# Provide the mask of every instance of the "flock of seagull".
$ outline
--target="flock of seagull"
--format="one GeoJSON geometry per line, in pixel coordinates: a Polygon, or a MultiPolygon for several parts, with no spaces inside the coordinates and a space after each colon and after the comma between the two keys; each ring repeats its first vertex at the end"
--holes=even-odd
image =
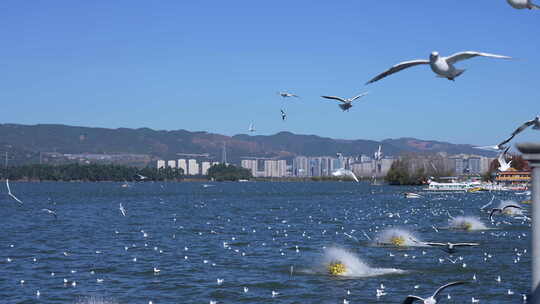
{"type": "MultiPolygon", "coordinates": [[[[476,57],[483,57],[499,59],[511,59],[511,57],[501,55],[472,51],[464,51],[446,57],[442,56],[437,52],[432,52],[428,59],[421,59],[406,61],[397,64],[369,80],[366,84],[371,84],[391,75],[406,69],[419,65],[429,65],[432,71],[439,77],[453,81],[465,72],[465,70],[456,68],[454,64],[464,60],[476,57]]],[[[535,130],[540,130],[540,116],[536,116],[534,119],[527,121],[520,126],[507,138],[497,145],[476,148],[502,151],[498,158],[501,172],[509,169],[511,161],[507,162],[505,156],[508,150],[507,144],[518,134],[530,127],[535,130]]],[[[425,304],[436,304],[441,295],[442,291],[450,287],[461,285],[468,283],[467,281],[454,281],[446,284],[438,288],[431,296],[424,298],[413,295],[408,295],[402,303],[409,304],[419,301],[425,304]]],[[[423,245],[439,247],[450,254],[455,253],[457,247],[470,246],[478,246],[478,243],[427,242],[423,242],[423,245]]],[[[320,96],[323,98],[340,102],[338,105],[343,111],[347,111],[353,106],[353,102],[369,94],[365,92],[350,98],[344,98],[336,96],[320,96]]],[[[540,7],[529,0],[506,0],[510,5],[517,9],[540,9],[540,7]]],[[[495,208],[491,209],[489,216],[492,223],[494,214],[510,214],[510,210],[523,208],[517,205],[510,204],[500,208],[495,208]]],[[[338,169],[333,176],[349,176],[358,182],[358,180],[352,171],[344,169],[338,169]]],[[[21,205],[24,203],[12,193],[8,180],[6,178],[6,185],[9,196],[21,205]]],[[[286,92],[277,93],[284,98],[300,98],[295,94],[286,92]]],[[[58,215],[55,211],[44,207],[42,211],[52,215],[56,219],[58,215]]],[[[120,202],[119,209],[122,216],[127,216],[127,211],[120,202]]],[[[287,118],[287,113],[281,108],[281,118],[284,122],[287,118]]],[[[252,122],[249,128],[249,132],[254,132],[255,128],[252,122]]],[[[272,297],[279,296],[278,292],[272,290],[272,297]]],[[[154,273],[158,274],[161,270],[154,266],[154,273]]],[[[223,279],[217,278],[218,285],[223,284],[223,279]]],[[[479,301],[473,297],[471,302],[475,303],[479,301]]],[[[247,287],[244,287],[244,292],[248,292],[247,287]]],[[[146,177],[140,176],[141,181],[146,177]]],[[[500,281],[500,275],[497,280],[500,281]]],[[[36,295],[39,296],[39,290],[36,295]]]]}
{"type": "MultiPolygon", "coordinates": [[[[373,215],[376,218],[382,215],[393,220],[386,220],[379,224],[367,225],[375,228],[381,229],[385,226],[390,227],[400,226],[409,223],[409,221],[415,221],[417,222],[416,226],[421,228],[423,221],[418,219],[430,210],[435,216],[442,216],[446,213],[448,213],[448,209],[437,209],[445,205],[444,203],[437,207],[435,202],[437,198],[444,198],[440,196],[435,197],[427,193],[425,194],[432,197],[429,199],[423,200],[423,206],[417,205],[413,205],[404,209],[401,215],[391,208],[390,210],[383,207],[375,205],[371,205],[368,201],[362,203],[365,206],[371,206],[368,208],[361,208],[353,214],[352,210],[345,210],[345,217],[339,219],[333,215],[331,221],[336,221],[340,225],[344,225],[347,223],[353,223],[355,219],[360,222],[366,222],[373,221],[373,215]],[[392,211],[392,213],[387,212],[392,211]]],[[[250,244],[244,249],[235,249],[235,243],[242,244],[245,242],[251,243],[252,249],[256,246],[255,242],[262,242],[262,247],[266,246],[266,242],[277,242],[277,236],[286,237],[294,231],[301,233],[303,238],[307,241],[313,241],[310,236],[316,234],[316,230],[305,232],[307,231],[301,232],[303,228],[292,226],[293,220],[292,218],[280,218],[276,213],[275,215],[269,214],[269,219],[275,220],[283,229],[278,229],[271,224],[263,224],[263,227],[253,228],[253,233],[263,228],[273,231],[272,241],[263,239],[261,239],[261,235],[254,236],[257,241],[240,239],[238,235],[228,236],[224,235],[226,241],[229,237],[233,245],[224,240],[222,247],[243,257],[246,253],[243,250],[249,250],[250,244]]],[[[418,247],[424,247],[426,246],[439,248],[450,255],[450,257],[457,252],[458,248],[463,247],[480,246],[480,243],[470,242],[424,242],[413,238],[409,239],[418,245],[418,247]]],[[[405,304],[420,301],[424,303],[438,303],[436,302],[447,288],[465,284],[472,283],[472,281],[456,281],[444,285],[437,289],[435,293],[427,298],[423,298],[415,295],[408,295],[403,302],[405,304]]],[[[291,215],[289,213],[295,211],[303,214],[299,215],[295,222],[299,219],[304,219],[308,221],[305,224],[316,229],[317,224],[321,225],[322,221],[326,221],[323,217],[328,216],[327,211],[321,208],[319,204],[321,219],[315,219],[311,213],[308,217],[292,205],[292,210],[290,210],[284,213],[285,216],[291,215]]],[[[497,208],[493,208],[489,213],[489,217],[492,222],[494,222],[494,215],[499,214],[510,216],[517,219],[515,210],[519,210],[522,208],[516,204],[504,204],[497,208]]],[[[222,222],[213,223],[214,227],[208,227],[211,229],[210,233],[219,235],[225,232],[223,226],[230,220],[217,216],[222,222]]],[[[150,269],[154,275],[159,275],[171,271],[170,267],[163,265],[163,268],[157,265],[150,269]]],[[[336,236],[340,233],[350,238],[355,238],[354,236],[355,230],[347,231],[342,226],[340,230],[338,225],[336,228],[336,236]]],[[[140,230],[143,240],[148,243],[152,236],[146,231],[145,227],[140,227],[145,229],[145,230],[140,230]]],[[[129,216],[128,212],[122,203],[118,205],[120,213],[120,216],[125,217],[129,216]]],[[[5,185],[8,189],[8,194],[21,205],[22,201],[17,198],[11,191],[8,180],[5,185]]],[[[439,259],[439,263],[442,263],[447,260],[454,264],[458,261],[463,261],[463,257],[460,256],[453,260],[449,258],[443,259],[439,259]]],[[[64,286],[68,285],[73,287],[77,286],[75,280],[71,281],[64,279],[64,286]]],[[[383,287],[377,293],[378,297],[384,297],[388,290],[383,287]]],[[[281,296],[282,292],[280,291],[272,290],[272,298],[281,296]]],[[[411,252],[406,250],[403,255],[406,259],[410,253],[409,258],[415,259],[411,252]]],[[[491,234],[497,237],[508,233],[503,231],[504,232],[491,232],[491,234]]],[[[218,286],[225,284],[223,277],[218,277],[217,282],[218,286]]],[[[322,235],[327,235],[332,238],[333,232],[325,230],[322,231],[322,235]]],[[[282,244],[286,248],[291,248],[292,245],[288,245],[287,242],[294,242],[287,239],[282,240],[286,243],[282,244]]],[[[206,260],[209,257],[204,256],[205,260],[201,263],[212,265],[216,265],[210,261],[206,260]]],[[[156,242],[154,249],[154,252],[163,252],[156,242]]],[[[102,276],[95,279],[98,284],[103,284],[104,280],[102,276]]],[[[299,254],[300,251],[299,246],[297,245],[292,247],[292,250],[299,254]]],[[[485,254],[484,261],[491,259],[491,254],[485,254]]],[[[45,211],[50,210],[52,215],[56,218],[56,212],[49,209],[41,209],[45,211]]],[[[489,203],[481,208],[481,210],[492,204],[494,197],[489,203]]],[[[124,248],[126,253],[132,250],[128,245],[124,248]]],[[[373,197],[368,195],[368,198],[374,201],[378,199],[374,195],[373,197]]],[[[459,198],[459,196],[452,197],[447,198],[453,201],[459,198]]],[[[286,254],[281,248],[279,253],[282,257],[286,254]]],[[[521,253],[517,252],[515,259],[519,260],[521,253]]],[[[70,256],[72,253],[65,251],[64,256],[70,256]]],[[[249,292],[249,288],[244,286],[244,293],[249,292]]],[[[467,197],[470,198],[475,196],[475,194],[468,194],[467,197]]],[[[173,222],[176,223],[176,213],[173,216],[173,222]]],[[[251,216],[247,214],[239,216],[251,218],[251,216]]],[[[500,274],[497,278],[497,282],[501,283],[500,274]]],[[[189,248],[185,247],[183,251],[187,253],[189,248]]],[[[205,207],[206,203],[200,203],[201,207],[205,207]]],[[[133,262],[137,262],[137,257],[133,257],[133,262]]],[[[291,276],[294,272],[293,267],[291,266],[291,276]]],[[[476,273],[472,280],[476,282],[476,273]]],[[[508,290],[508,296],[514,291],[508,290]]],[[[251,229],[247,229],[242,228],[242,231],[248,231],[251,229]]],[[[35,295],[39,297],[40,295],[38,290],[35,295]]],[[[101,254],[101,249],[95,253],[97,254],[101,254]]],[[[173,234],[172,238],[175,240],[176,234],[173,234]]],[[[370,228],[369,232],[377,231],[370,228]]],[[[188,257],[187,255],[183,258],[188,261],[188,257]]],[[[207,211],[204,212],[206,217],[208,216],[207,211]]],[[[304,247],[311,247],[307,243],[304,247]]],[[[218,302],[212,299],[213,303],[218,303],[218,302]]],[[[463,263],[463,268],[466,268],[465,263],[463,263]]],[[[288,208],[282,207],[281,209],[285,210],[288,208]]],[[[13,262],[10,258],[7,262],[13,262]]],[[[473,298],[476,302],[480,300],[473,298]]],[[[132,215],[138,212],[133,211],[132,215]]],[[[204,235],[199,232],[197,235],[204,235]]],[[[435,232],[439,232],[435,227],[435,232]]],[[[26,284],[21,281],[21,285],[26,284]]],[[[349,300],[344,299],[344,303],[349,300]]],[[[318,227],[322,229],[327,227],[318,227]]],[[[429,255],[425,258],[431,258],[429,255]]],[[[116,230],[115,234],[119,234],[116,230]]],[[[248,252],[246,256],[250,256],[248,252]]],[[[53,272],[50,276],[54,276],[53,272]]],[[[108,281],[106,277],[104,281],[108,281]]],[[[192,260],[190,255],[189,260],[192,260]]],[[[187,216],[186,219],[191,217],[187,216]]],[[[144,246],[147,246],[145,242],[144,246]]],[[[301,268],[299,271],[302,272],[301,268]]],[[[413,244],[412,246],[417,246],[413,244]]],[[[153,303],[152,301],[148,303],[153,303]]]]}

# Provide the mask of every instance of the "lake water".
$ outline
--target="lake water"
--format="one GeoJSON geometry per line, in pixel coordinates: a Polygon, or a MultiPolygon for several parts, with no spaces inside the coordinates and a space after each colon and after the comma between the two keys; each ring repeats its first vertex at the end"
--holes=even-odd
{"type": "MultiPolygon", "coordinates": [[[[466,280],[472,283],[445,289],[441,303],[471,303],[471,298],[480,299],[480,303],[522,303],[522,295],[528,291],[531,278],[530,243],[530,223],[517,216],[497,215],[490,223],[488,212],[479,210],[496,196],[488,209],[508,200],[519,202],[528,198],[509,192],[487,193],[425,193],[419,200],[402,197],[405,190],[421,192],[421,188],[380,186],[345,182],[301,183],[138,183],[124,189],[120,183],[21,183],[11,182],[11,191],[25,203],[22,207],[8,197],[5,188],[0,199],[0,303],[211,303],[344,303],[344,299],[350,303],[400,303],[411,293],[425,298],[441,285],[453,281],[466,280]],[[421,241],[442,242],[478,242],[481,246],[460,248],[451,256],[439,248],[379,246],[368,240],[391,228],[397,229],[397,233],[407,245],[421,245],[421,241]],[[473,216],[483,222],[487,229],[467,231],[448,229],[450,217],[473,216]],[[347,267],[347,276],[329,276],[326,265],[333,261],[342,261],[347,267]],[[46,207],[57,212],[58,219],[41,210],[46,207]],[[128,212],[124,218],[119,209],[120,202],[128,212]]],[[[383,242],[389,236],[378,236],[383,242]]]]}

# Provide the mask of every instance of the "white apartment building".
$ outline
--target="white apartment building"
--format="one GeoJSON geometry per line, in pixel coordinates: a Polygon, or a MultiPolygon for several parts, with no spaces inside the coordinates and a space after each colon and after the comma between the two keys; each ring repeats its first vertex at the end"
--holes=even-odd
{"type": "Polygon", "coordinates": [[[165,168],[166,167],[166,163],[165,160],[157,160],[157,169],[165,168]]]}
{"type": "Polygon", "coordinates": [[[198,164],[196,159],[189,159],[188,164],[188,169],[189,175],[199,175],[200,173],[199,164],[198,164]]]}
{"type": "Polygon", "coordinates": [[[287,167],[286,162],[285,160],[265,160],[264,163],[265,168],[264,169],[264,176],[267,177],[282,177],[286,176],[287,167]]]}
{"type": "Polygon", "coordinates": [[[178,168],[183,170],[184,174],[187,174],[188,172],[187,167],[188,169],[187,165],[187,161],[184,159],[178,159],[178,168]]]}
{"type": "Polygon", "coordinates": [[[168,161],[167,162],[167,167],[174,168],[176,168],[176,161],[174,160],[170,160],[168,161]]]}
{"type": "Polygon", "coordinates": [[[202,171],[202,175],[208,175],[208,171],[211,166],[211,162],[204,161],[206,162],[202,162],[202,166],[201,167],[202,171]]]}
{"type": "Polygon", "coordinates": [[[258,162],[256,159],[252,160],[253,159],[249,159],[245,160],[242,160],[241,163],[241,167],[246,169],[251,170],[252,175],[255,177],[257,177],[258,166],[258,162]]]}

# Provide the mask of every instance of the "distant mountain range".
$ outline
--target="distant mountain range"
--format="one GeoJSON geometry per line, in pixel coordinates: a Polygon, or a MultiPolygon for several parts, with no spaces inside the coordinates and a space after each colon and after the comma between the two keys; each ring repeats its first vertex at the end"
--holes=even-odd
{"type": "Polygon", "coordinates": [[[297,155],[315,156],[334,155],[338,152],[348,155],[357,155],[364,154],[372,156],[378,145],[382,145],[384,154],[397,156],[406,152],[428,153],[443,152],[450,154],[458,154],[462,153],[489,156],[495,156],[492,152],[475,149],[466,144],[454,144],[443,142],[410,138],[386,139],[380,142],[369,140],[349,140],[335,139],[313,135],[300,135],[289,132],[282,132],[269,136],[258,135],[252,136],[244,134],[229,136],[204,132],[192,132],[184,130],[167,131],[144,128],[134,129],[122,128],[116,129],[96,128],[49,124],[30,125],[8,124],[0,124],[0,152],[9,151],[10,163],[25,163],[39,161],[40,152],[57,152],[63,154],[80,154],[84,153],[101,154],[115,154],[119,153],[148,155],[150,159],[174,159],[183,158],[177,153],[192,154],[210,154],[210,158],[217,161],[221,160],[223,148],[225,144],[228,162],[237,163],[244,157],[270,157],[291,158],[297,155]]]}

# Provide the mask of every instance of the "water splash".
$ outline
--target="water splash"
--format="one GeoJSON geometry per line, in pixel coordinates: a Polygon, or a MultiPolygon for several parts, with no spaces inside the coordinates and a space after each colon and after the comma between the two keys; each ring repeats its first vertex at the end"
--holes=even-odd
{"type": "Polygon", "coordinates": [[[379,245],[383,245],[400,247],[419,246],[425,246],[422,241],[417,238],[413,233],[407,230],[398,228],[389,228],[391,229],[386,229],[378,233],[375,239],[375,243],[379,245]]]}
{"type": "Polygon", "coordinates": [[[479,218],[471,216],[458,216],[449,220],[449,228],[451,229],[455,229],[471,231],[478,230],[484,230],[488,229],[485,225],[479,218]]]}
{"type": "Polygon", "coordinates": [[[317,272],[327,274],[329,273],[329,267],[332,265],[340,264],[344,267],[343,271],[336,275],[351,277],[366,277],[383,275],[388,274],[403,273],[403,270],[392,268],[373,268],[369,266],[361,260],[353,253],[344,249],[336,247],[332,247],[325,249],[323,260],[317,272]]]}

